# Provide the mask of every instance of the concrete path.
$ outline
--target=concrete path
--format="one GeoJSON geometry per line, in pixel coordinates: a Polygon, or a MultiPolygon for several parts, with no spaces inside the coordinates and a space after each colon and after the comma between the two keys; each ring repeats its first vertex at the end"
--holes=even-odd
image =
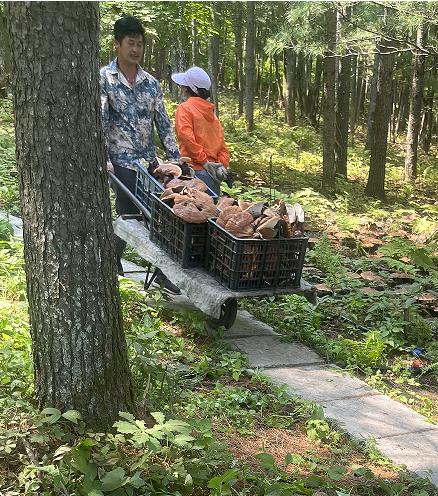
{"type": "MultiPolygon", "coordinates": [[[[326,417],[333,419],[339,428],[349,433],[353,438],[363,441],[369,438],[374,438],[380,451],[396,464],[405,465],[409,471],[429,479],[438,487],[438,426],[428,423],[425,418],[406,406],[374,390],[364,382],[345,373],[338,366],[326,364],[323,358],[307,347],[298,343],[288,343],[281,341],[280,336],[269,326],[256,320],[247,311],[239,311],[235,324],[224,336],[225,341],[233,348],[247,354],[249,366],[253,368],[260,368],[275,384],[286,385],[290,393],[315,402],[323,407],[326,417]]],[[[185,296],[173,297],[172,307],[182,309],[196,309],[185,296]]],[[[140,281],[144,280],[144,276],[135,271],[141,269],[128,262],[124,262],[127,277],[140,281]]]]}

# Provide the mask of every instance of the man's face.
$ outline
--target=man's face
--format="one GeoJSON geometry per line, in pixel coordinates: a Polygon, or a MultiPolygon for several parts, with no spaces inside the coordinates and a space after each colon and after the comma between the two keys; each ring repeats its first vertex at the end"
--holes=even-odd
{"type": "Polygon", "coordinates": [[[121,62],[127,64],[139,64],[142,59],[144,47],[143,39],[141,35],[135,36],[127,36],[122,39],[120,43],[116,40],[115,44],[117,51],[118,57],[121,62]]]}

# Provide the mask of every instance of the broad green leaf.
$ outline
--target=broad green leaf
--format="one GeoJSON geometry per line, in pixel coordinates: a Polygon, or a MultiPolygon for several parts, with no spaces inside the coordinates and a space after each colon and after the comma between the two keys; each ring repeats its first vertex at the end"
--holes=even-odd
{"type": "Polygon", "coordinates": [[[129,480],[128,483],[129,484],[137,489],[145,485],[145,483],[142,478],[141,480],[140,473],[142,473],[137,471],[129,480]]]}
{"type": "Polygon", "coordinates": [[[346,471],[345,467],[337,465],[335,465],[327,469],[327,474],[330,478],[331,479],[335,481],[339,481],[343,476],[346,472],[346,471]]]}
{"type": "Polygon", "coordinates": [[[113,427],[115,427],[119,433],[126,434],[131,434],[138,433],[139,431],[138,427],[135,425],[125,421],[116,421],[113,425],[113,427]]]}
{"type": "Polygon", "coordinates": [[[180,447],[188,446],[187,445],[191,442],[189,441],[193,441],[195,438],[191,436],[182,434],[177,434],[172,441],[174,444],[180,447]]]}
{"type": "Polygon", "coordinates": [[[158,424],[164,424],[165,420],[165,417],[163,413],[161,412],[152,412],[151,414],[153,418],[157,421],[158,424]]]}
{"type": "Polygon", "coordinates": [[[79,412],[75,410],[71,410],[67,411],[62,414],[62,417],[74,423],[75,424],[77,424],[80,419],[82,418],[80,412],[79,412]]]}
{"type": "Polygon", "coordinates": [[[56,423],[60,418],[61,416],[61,411],[55,408],[44,408],[46,409],[42,410],[41,414],[46,416],[47,417],[42,420],[42,422],[52,424],[56,423]]]}
{"type": "Polygon", "coordinates": [[[261,462],[262,466],[267,469],[275,469],[276,467],[276,463],[274,458],[271,454],[265,453],[261,453],[256,455],[256,459],[257,457],[261,462]]]}
{"type": "Polygon", "coordinates": [[[127,412],[118,411],[120,412],[118,413],[120,417],[125,419],[132,423],[135,421],[135,417],[131,413],[127,412]]]}
{"type": "Polygon", "coordinates": [[[124,484],[124,480],[125,472],[123,468],[117,466],[117,468],[105,474],[105,476],[101,479],[102,485],[102,491],[107,492],[112,491],[119,488],[124,484]]]}
{"type": "Polygon", "coordinates": [[[184,433],[190,431],[191,428],[189,424],[180,420],[171,419],[164,424],[163,427],[172,432],[177,432],[184,433]]]}

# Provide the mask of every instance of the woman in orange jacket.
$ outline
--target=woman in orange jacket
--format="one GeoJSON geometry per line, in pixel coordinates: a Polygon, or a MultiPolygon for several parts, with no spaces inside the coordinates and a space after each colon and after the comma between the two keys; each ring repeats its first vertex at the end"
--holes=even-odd
{"type": "Polygon", "coordinates": [[[177,107],[175,118],[176,133],[178,140],[181,157],[190,157],[196,176],[202,180],[216,193],[220,194],[220,182],[227,178],[227,169],[229,165],[230,155],[225,144],[223,128],[214,112],[214,105],[209,101],[211,82],[210,78],[204,70],[198,67],[192,67],[183,73],[176,73],[171,76],[172,80],[183,88],[186,100],[177,107]]]}

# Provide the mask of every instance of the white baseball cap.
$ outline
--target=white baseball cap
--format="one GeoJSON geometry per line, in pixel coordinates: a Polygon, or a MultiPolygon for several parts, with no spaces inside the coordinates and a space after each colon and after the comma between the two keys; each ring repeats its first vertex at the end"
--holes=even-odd
{"type": "Polygon", "coordinates": [[[206,71],[199,67],[193,66],[186,71],[182,73],[175,73],[170,76],[172,80],[179,85],[188,87],[194,92],[198,95],[198,89],[203,88],[209,90],[211,86],[211,80],[209,76],[206,71]]]}

